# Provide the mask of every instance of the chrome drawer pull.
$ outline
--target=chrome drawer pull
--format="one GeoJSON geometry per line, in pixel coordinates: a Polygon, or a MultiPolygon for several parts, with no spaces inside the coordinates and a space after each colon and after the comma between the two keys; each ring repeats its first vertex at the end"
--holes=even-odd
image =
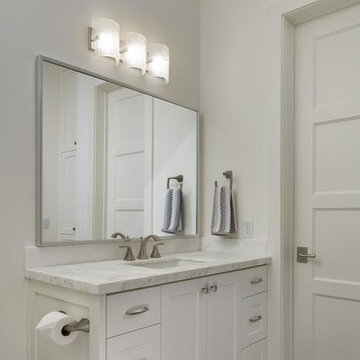
{"type": "Polygon", "coordinates": [[[213,285],[211,286],[210,287],[210,292],[217,292],[218,290],[218,289],[217,285],[213,285]]]}
{"type": "Polygon", "coordinates": [[[147,305],[143,305],[139,306],[132,308],[128,310],[127,310],[125,314],[129,316],[138,315],[146,312],[149,311],[149,306],[147,305]]]}
{"type": "Polygon", "coordinates": [[[250,321],[248,322],[254,323],[261,320],[262,318],[262,316],[260,315],[256,315],[258,316],[254,316],[248,320],[250,321]]]}
{"type": "Polygon", "coordinates": [[[252,282],[249,282],[253,285],[259,284],[259,283],[263,282],[263,279],[261,278],[256,278],[250,281],[252,282]]]}

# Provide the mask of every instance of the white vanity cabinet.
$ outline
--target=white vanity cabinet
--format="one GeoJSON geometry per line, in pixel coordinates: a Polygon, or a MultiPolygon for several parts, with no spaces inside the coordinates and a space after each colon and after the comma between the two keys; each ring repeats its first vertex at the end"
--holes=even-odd
{"type": "Polygon", "coordinates": [[[267,271],[266,266],[173,283],[157,287],[107,296],[107,356],[107,360],[136,360],[140,359],[157,360],[266,360],[267,315],[267,271]]]}
{"type": "MultiPolygon", "coordinates": [[[[81,334],[81,339],[88,342],[89,350],[87,360],[267,360],[267,265],[256,267],[159,285],[151,287],[104,295],[97,295],[66,289],[35,281],[30,284],[31,301],[30,305],[31,313],[30,327],[33,329],[44,314],[55,309],[64,310],[76,318],[85,317],[90,319],[90,334],[81,334]]],[[[54,360],[63,358],[66,350],[57,348],[54,360]]],[[[32,349],[30,360],[45,360],[35,356],[35,349],[32,349]]],[[[75,341],[71,346],[78,348],[82,343],[75,341]]],[[[36,343],[33,338],[30,343],[36,343]]]]}
{"type": "MultiPolygon", "coordinates": [[[[161,338],[162,348],[162,360],[180,360],[184,359],[193,360],[241,360],[242,349],[244,349],[244,357],[249,351],[246,347],[267,337],[267,268],[263,267],[228,273],[163,286],[162,291],[162,315],[161,320],[162,334],[161,338]]],[[[259,359],[266,360],[266,353],[262,352],[259,359]]]]}

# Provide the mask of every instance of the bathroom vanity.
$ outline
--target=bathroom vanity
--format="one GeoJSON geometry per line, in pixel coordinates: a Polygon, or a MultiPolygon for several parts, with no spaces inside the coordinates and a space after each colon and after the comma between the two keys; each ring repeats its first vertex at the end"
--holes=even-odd
{"type": "MultiPolygon", "coordinates": [[[[157,259],[134,261],[112,260],[31,268],[26,269],[26,276],[29,280],[29,346],[31,360],[57,360],[267,360],[267,266],[270,262],[270,256],[249,253],[181,252],[199,249],[198,162],[199,115],[197,111],[139,91],[119,82],[55,60],[39,56],[37,62],[37,245],[41,247],[117,242],[128,249],[148,234],[154,234],[142,240],[138,258],[145,259],[146,242],[151,236],[159,246],[160,237],[169,253],[170,239],[178,241],[177,253],[157,259]],[[53,311],[64,312],[76,321],[84,318],[90,321],[89,333],[79,333],[76,339],[66,346],[58,346],[35,328],[43,316],[53,311]],[[193,240],[198,246],[188,249],[184,240],[193,240]]],[[[67,263],[72,261],[71,246],[65,249],[67,263]]],[[[125,259],[134,260],[133,254],[128,252],[125,259]]],[[[154,248],[154,257],[161,256],[154,248]]],[[[229,176],[232,191],[232,172],[229,176]]]]}
{"type": "Polygon", "coordinates": [[[168,256],[158,259],[127,262],[119,260],[35,268],[26,270],[26,275],[30,280],[29,294],[30,298],[30,333],[34,333],[35,325],[48,309],[54,310],[55,305],[79,318],[84,316],[90,319],[90,334],[82,334],[76,341],[82,341],[89,346],[88,352],[90,360],[184,360],[206,360],[231,359],[235,360],[266,359],[267,343],[267,266],[270,262],[270,256],[250,256],[228,253],[194,252],[168,256]]]}

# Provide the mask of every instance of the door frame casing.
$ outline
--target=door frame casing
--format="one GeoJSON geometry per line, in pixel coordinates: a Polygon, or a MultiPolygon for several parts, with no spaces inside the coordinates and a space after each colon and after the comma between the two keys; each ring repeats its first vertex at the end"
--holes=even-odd
{"type": "Polygon", "coordinates": [[[360,3],[360,0],[284,0],[268,9],[267,18],[267,29],[266,54],[264,67],[265,71],[264,76],[266,81],[264,115],[267,120],[266,125],[267,175],[268,196],[267,200],[268,238],[268,250],[272,257],[269,275],[269,360],[293,360],[293,264],[294,244],[293,233],[294,211],[294,145],[295,135],[294,84],[295,61],[294,40],[295,26],[302,23],[360,3]]]}

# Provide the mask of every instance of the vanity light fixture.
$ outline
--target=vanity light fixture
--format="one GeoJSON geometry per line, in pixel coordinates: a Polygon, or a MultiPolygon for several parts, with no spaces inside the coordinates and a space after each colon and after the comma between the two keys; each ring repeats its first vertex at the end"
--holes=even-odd
{"type": "Polygon", "coordinates": [[[155,77],[163,78],[166,85],[169,81],[169,49],[166,45],[160,44],[152,44],[149,46],[148,63],[148,71],[155,77]]]}
{"type": "Polygon", "coordinates": [[[104,18],[99,18],[94,24],[94,26],[89,28],[89,49],[94,50],[97,55],[106,57],[110,57],[114,59],[118,66],[120,59],[120,25],[114,21],[110,19],[104,18]]]}
{"type": "Polygon", "coordinates": [[[123,47],[121,50],[121,60],[128,66],[132,68],[136,68],[141,70],[141,74],[143,75],[146,73],[147,61],[147,55],[146,40],[145,36],[139,33],[134,32],[130,32],[125,35],[123,43],[123,47]]]}
{"type": "Polygon", "coordinates": [[[166,85],[169,81],[169,48],[165,45],[157,43],[150,45],[148,50],[146,43],[146,37],[140,33],[132,32],[125,34],[124,38],[121,42],[120,35],[120,25],[116,22],[107,18],[100,18],[95,21],[93,26],[89,27],[88,38],[88,48],[100,56],[109,57],[114,59],[117,65],[121,62],[130,67],[140,69],[142,76],[148,71],[153,77],[163,78],[166,85]]]}

